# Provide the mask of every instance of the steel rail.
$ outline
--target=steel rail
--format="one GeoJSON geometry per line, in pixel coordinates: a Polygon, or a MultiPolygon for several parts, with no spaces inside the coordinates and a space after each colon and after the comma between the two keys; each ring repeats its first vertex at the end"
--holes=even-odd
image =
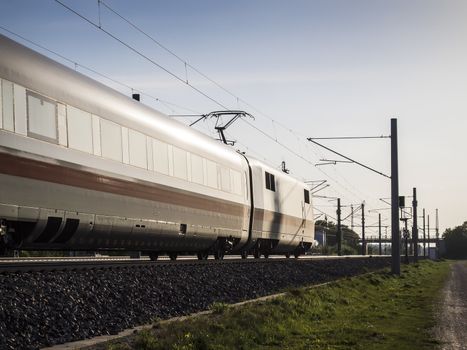
{"type": "Polygon", "coordinates": [[[105,260],[101,261],[95,260],[63,260],[57,259],[53,260],[33,261],[18,260],[17,262],[10,260],[0,262],[0,274],[11,273],[36,272],[49,272],[68,271],[89,270],[119,268],[131,268],[167,265],[198,265],[221,264],[245,264],[282,262],[291,261],[298,262],[311,261],[321,261],[347,259],[352,259],[387,258],[387,256],[372,256],[368,255],[366,256],[304,256],[297,258],[287,258],[283,257],[277,258],[271,257],[267,259],[264,258],[260,259],[248,258],[250,259],[233,258],[221,260],[216,260],[212,259],[206,260],[189,259],[170,261],[172,260],[161,260],[155,261],[134,259],[132,260],[105,260]]]}

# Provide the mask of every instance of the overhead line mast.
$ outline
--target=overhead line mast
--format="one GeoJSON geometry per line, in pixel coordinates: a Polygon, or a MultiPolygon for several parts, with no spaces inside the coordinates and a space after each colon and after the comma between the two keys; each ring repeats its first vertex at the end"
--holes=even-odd
{"type": "MultiPolygon", "coordinates": [[[[392,232],[392,273],[399,275],[400,273],[400,246],[399,211],[399,190],[398,167],[398,146],[397,123],[397,118],[391,118],[391,133],[390,137],[391,141],[391,177],[377,170],[329,148],[315,141],[314,138],[308,138],[309,141],[335,154],[360,166],[387,178],[391,180],[391,215],[392,222],[391,226],[392,232]]],[[[362,203],[362,254],[364,251],[365,242],[364,231],[364,206],[362,203]]],[[[368,139],[377,138],[387,138],[383,137],[363,136],[365,137],[329,137],[325,139],[350,139],[364,138],[368,139]]]]}

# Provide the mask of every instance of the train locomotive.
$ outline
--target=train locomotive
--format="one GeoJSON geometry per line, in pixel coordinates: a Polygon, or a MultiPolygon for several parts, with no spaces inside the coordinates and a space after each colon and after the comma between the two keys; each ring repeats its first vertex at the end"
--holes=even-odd
{"type": "Polygon", "coordinates": [[[145,105],[48,58],[0,34],[0,248],[30,250],[124,250],[145,252],[154,260],[161,254],[168,254],[172,260],[181,254],[196,254],[200,260],[212,254],[219,260],[227,253],[258,257],[273,254],[300,255],[310,248],[314,239],[314,226],[311,194],[306,184],[257,160],[211,138],[145,105]]]}

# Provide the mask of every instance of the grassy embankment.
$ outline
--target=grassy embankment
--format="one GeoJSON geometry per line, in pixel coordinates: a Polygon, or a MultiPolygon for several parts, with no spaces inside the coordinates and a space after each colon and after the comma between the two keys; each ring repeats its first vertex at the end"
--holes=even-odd
{"type": "Polygon", "coordinates": [[[234,308],[221,304],[214,305],[212,314],[173,323],[156,323],[152,330],[144,331],[117,343],[107,345],[108,350],[139,349],[143,350],[164,349],[355,349],[434,349],[437,344],[431,331],[435,321],[434,309],[449,269],[449,262],[438,262],[424,261],[417,265],[403,266],[401,278],[392,276],[386,271],[353,278],[344,279],[337,282],[311,289],[292,289],[284,297],[234,308]]]}

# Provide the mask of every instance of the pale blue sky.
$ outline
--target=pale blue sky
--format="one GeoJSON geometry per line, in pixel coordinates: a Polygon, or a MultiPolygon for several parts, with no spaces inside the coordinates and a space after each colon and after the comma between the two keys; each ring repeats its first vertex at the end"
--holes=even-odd
{"type": "MultiPolygon", "coordinates": [[[[125,16],[190,63],[277,122],[288,126],[293,132],[288,131],[232,97],[189,70],[189,81],[230,108],[244,109],[256,116],[254,125],[275,137],[314,164],[320,157],[335,158],[304,141],[307,136],[375,135],[389,134],[389,118],[398,116],[400,139],[400,193],[410,194],[414,185],[418,188],[421,208],[425,207],[430,214],[433,228],[435,208],[439,208],[441,229],[460,224],[467,219],[467,166],[465,162],[467,119],[467,2],[451,0],[435,1],[245,1],[126,1],[106,0],[107,4],[125,16]]],[[[0,0],[0,25],[84,65],[152,95],[202,113],[220,108],[141,58],[51,0],[0,0]]],[[[264,137],[245,123],[240,122],[228,130],[231,137],[239,140],[238,147],[278,167],[284,159],[294,175],[307,180],[324,178],[321,170],[332,177],[332,186],[321,194],[342,197],[343,204],[365,201],[370,209],[385,207],[377,198],[389,196],[389,181],[352,165],[317,167],[310,165],[264,137]]],[[[185,66],[101,6],[101,22],[103,27],[134,46],[159,63],[185,78],[185,66]]],[[[389,174],[389,141],[330,141],[325,143],[389,174]]],[[[98,22],[97,0],[62,1],[92,20],[98,22]]],[[[145,97],[142,101],[168,114],[188,112],[178,108],[169,109],[154,100],[145,97]]],[[[316,200],[317,208],[334,214],[329,202],[316,200]]],[[[100,78],[103,82],[127,94],[132,92],[100,78]]],[[[212,129],[212,122],[200,124],[200,130],[206,132],[212,129]]],[[[376,214],[369,214],[368,224],[376,223],[376,214]]],[[[21,41],[0,29],[0,33],[21,41]]],[[[53,60],[64,61],[46,52],[53,60]]],[[[96,77],[80,68],[81,72],[96,77]]]]}

